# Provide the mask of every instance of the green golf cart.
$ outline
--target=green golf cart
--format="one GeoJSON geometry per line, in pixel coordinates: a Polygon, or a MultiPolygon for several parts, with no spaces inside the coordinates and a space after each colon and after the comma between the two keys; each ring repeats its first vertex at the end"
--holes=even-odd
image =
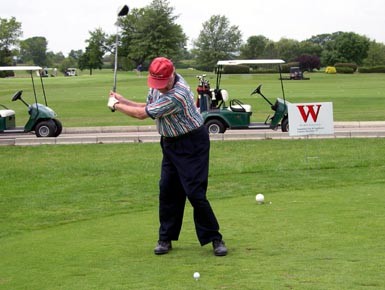
{"type": "Polygon", "coordinates": [[[199,80],[197,89],[198,95],[197,105],[204,119],[205,124],[211,134],[223,133],[228,129],[271,129],[276,130],[280,127],[283,132],[288,132],[288,123],[287,102],[285,99],[282,81],[281,84],[283,99],[277,98],[274,104],[269,101],[261,92],[262,85],[259,85],[250,95],[258,94],[269,103],[271,108],[274,112],[272,117],[268,116],[264,122],[254,123],[250,121],[252,113],[251,106],[242,102],[238,99],[229,99],[228,92],[220,87],[221,76],[224,70],[224,66],[245,65],[278,65],[280,75],[281,71],[280,65],[286,62],[279,59],[259,59],[257,60],[232,60],[218,61],[216,69],[216,87],[213,91],[210,87],[209,81],[205,78],[206,75],[197,76],[199,80]]]}
{"type": "Polygon", "coordinates": [[[15,111],[0,103],[0,133],[23,133],[34,132],[37,137],[56,137],[60,135],[62,131],[62,124],[56,117],[56,113],[50,108],[48,106],[44,87],[43,80],[40,74],[41,89],[44,100],[44,105],[37,102],[37,94],[33,74],[35,72],[39,72],[43,69],[38,66],[9,66],[5,67],[0,67],[0,71],[27,71],[31,77],[34,96],[34,104],[29,104],[22,98],[23,90],[17,91],[11,98],[12,101],[20,101],[26,105],[28,109],[29,118],[24,127],[16,127],[16,120],[15,111]]]}

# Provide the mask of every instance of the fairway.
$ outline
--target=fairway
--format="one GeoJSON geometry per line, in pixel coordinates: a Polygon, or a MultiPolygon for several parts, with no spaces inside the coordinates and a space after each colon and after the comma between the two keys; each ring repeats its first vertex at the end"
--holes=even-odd
{"type": "MultiPolygon", "coordinates": [[[[385,74],[345,74],[330,75],[320,72],[305,74],[311,79],[304,81],[284,81],[285,95],[288,102],[333,102],[334,114],[334,121],[385,121],[385,74]]],[[[154,124],[151,119],[142,121],[127,117],[121,114],[112,114],[106,106],[108,94],[112,87],[113,81],[113,70],[95,70],[91,77],[86,70],[77,77],[68,77],[44,78],[48,100],[48,105],[56,111],[64,127],[141,125],[154,124]]],[[[262,93],[273,102],[278,97],[282,98],[281,86],[278,74],[247,74],[245,75],[222,75],[221,87],[229,92],[230,99],[238,99],[252,106],[252,122],[264,122],[268,116],[273,114],[269,104],[258,95],[250,96],[251,92],[260,84],[262,84],[262,93]]],[[[30,79],[20,74],[18,78],[6,79],[0,79],[0,103],[16,111],[16,123],[20,126],[24,125],[27,119],[26,107],[20,102],[11,102],[11,98],[16,91],[23,90],[23,96],[27,102],[31,102],[33,94],[30,79]]],[[[129,98],[139,102],[144,102],[147,94],[147,83],[146,72],[140,77],[133,72],[120,72],[118,74],[117,91],[129,98]]],[[[177,70],[184,76],[195,93],[198,82],[197,75],[205,73],[210,81],[212,89],[215,89],[216,77],[213,73],[201,72],[193,70],[177,70]]],[[[39,94],[40,88],[36,87],[39,94]]],[[[38,102],[44,102],[41,98],[38,102]]]]}
{"type": "Polygon", "coordinates": [[[81,289],[250,289],[384,289],[385,255],[383,249],[384,234],[385,139],[280,140],[212,142],[208,195],[222,227],[221,231],[229,248],[229,255],[225,257],[214,257],[211,246],[200,247],[195,235],[191,206],[187,205],[180,239],[168,255],[156,257],[153,253],[158,230],[157,196],[161,154],[158,144],[151,143],[10,147],[1,147],[1,159],[4,166],[0,169],[2,181],[0,196],[0,289],[66,290],[81,289]],[[254,201],[257,193],[265,194],[265,204],[259,205],[254,201]],[[200,272],[200,280],[193,279],[193,272],[200,272]]]}

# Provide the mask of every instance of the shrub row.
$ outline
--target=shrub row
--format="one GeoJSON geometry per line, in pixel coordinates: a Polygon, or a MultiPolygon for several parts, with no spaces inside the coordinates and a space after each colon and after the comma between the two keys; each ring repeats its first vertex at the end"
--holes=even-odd
{"type": "Polygon", "coordinates": [[[342,73],[342,71],[351,71],[349,70],[344,70],[344,68],[349,68],[355,72],[356,72],[358,67],[357,64],[353,63],[335,63],[334,66],[335,67],[337,68],[337,72],[338,72],[338,68],[340,68],[342,73]]]}
{"type": "Polygon", "coordinates": [[[250,70],[249,66],[243,65],[232,65],[228,66],[224,66],[223,74],[246,74],[250,72],[250,70]]]}
{"type": "Polygon", "coordinates": [[[287,62],[289,63],[282,64],[281,69],[282,67],[282,73],[290,73],[290,68],[293,67],[299,67],[300,65],[300,63],[298,62],[287,62]]]}
{"type": "Polygon", "coordinates": [[[224,66],[222,74],[239,74],[258,73],[278,73],[278,67],[276,66],[272,68],[272,67],[263,66],[263,65],[256,67],[251,67],[247,65],[233,65],[229,66],[224,66]]]}
{"type": "Polygon", "coordinates": [[[13,77],[15,76],[14,71],[0,71],[0,78],[13,77]]]}
{"type": "Polygon", "coordinates": [[[385,73],[385,66],[377,66],[373,67],[360,67],[359,70],[360,73],[385,73]]]}
{"type": "Polygon", "coordinates": [[[336,72],[342,74],[352,74],[354,73],[354,69],[352,67],[344,66],[335,66],[336,72]]]}

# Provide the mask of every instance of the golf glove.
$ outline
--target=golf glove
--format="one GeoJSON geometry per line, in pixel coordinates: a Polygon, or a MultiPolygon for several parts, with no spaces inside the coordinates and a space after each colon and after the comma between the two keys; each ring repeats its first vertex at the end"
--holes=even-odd
{"type": "Polygon", "coordinates": [[[114,97],[109,97],[109,99],[107,105],[111,110],[113,112],[115,112],[115,105],[120,102],[114,97]]]}

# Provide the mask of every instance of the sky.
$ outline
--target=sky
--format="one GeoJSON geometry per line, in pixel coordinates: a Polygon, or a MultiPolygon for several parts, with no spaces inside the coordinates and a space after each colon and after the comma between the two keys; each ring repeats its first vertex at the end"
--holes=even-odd
{"type": "MultiPolygon", "coordinates": [[[[229,20],[230,25],[238,26],[245,42],[249,36],[262,35],[274,41],[284,38],[288,38],[301,41],[318,34],[338,32],[354,32],[375,41],[385,43],[385,0],[297,0],[293,1],[283,0],[239,0],[235,1],[213,0],[169,0],[169,6],[174,7],[174,15],[178,16],[175,22],[181,26],[188,39],[188,47],[192,47],[192,41],[197,39],[204,23],[214,15],[226,16],[229,20]]],[[[115,24],[119,7],[126,4],[131,8],[142,8],[150,4],[153,0],[67,0],[63,1],[47,0],[1,0],[0,18],[10,19],[13,15],[22,25],[23,36],[22,40],[32,37],[39,36],[45,37],[48,42],[48,51],[61,52],[66,56],[72,50],[84,50],[86,46],[85,40],[90,37],[89,32],[99,28],[108,34],[117,33],[115,24]]]]}

